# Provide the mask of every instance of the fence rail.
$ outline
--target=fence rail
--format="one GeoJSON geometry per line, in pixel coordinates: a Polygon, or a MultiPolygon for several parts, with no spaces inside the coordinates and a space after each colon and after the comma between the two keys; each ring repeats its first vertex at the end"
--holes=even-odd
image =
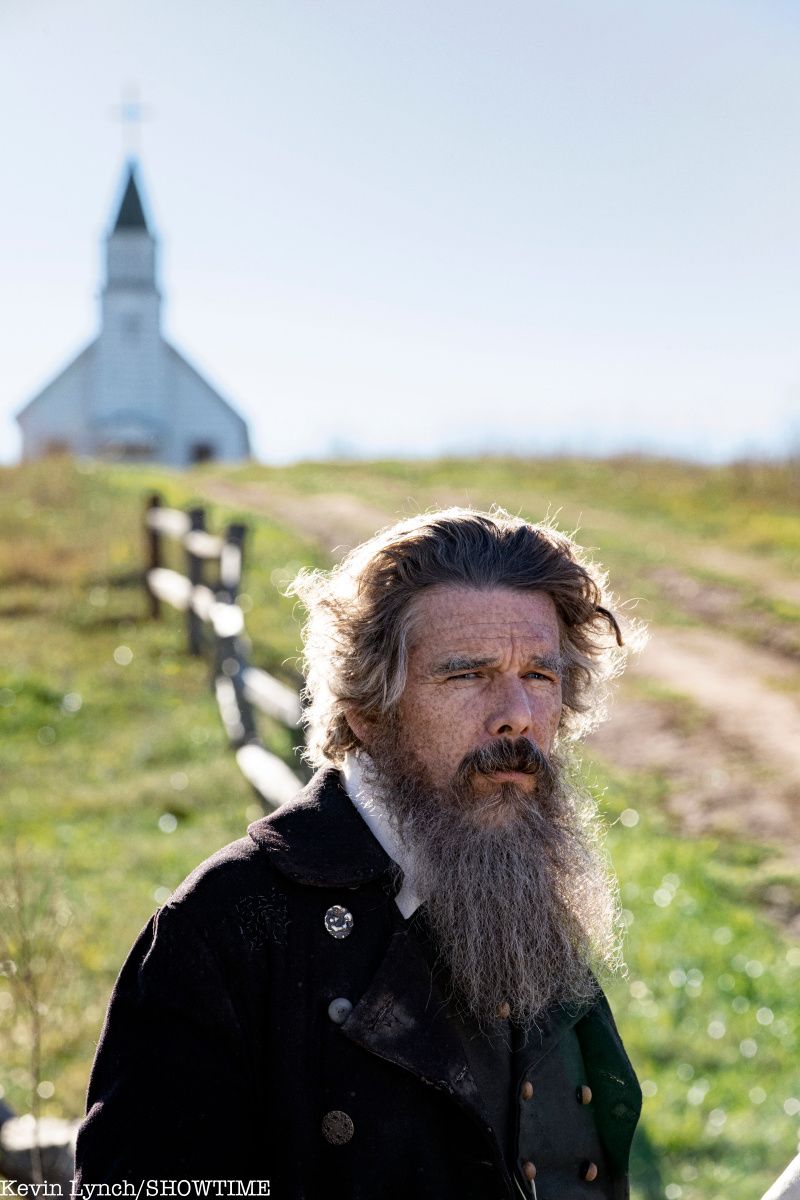
{"type": "Polygon", "coordinates": [[[267,810],[274,809],[297,793],[305,780],[264,746],[258,728],[256,710],[294,731],[301,725],[300,695],[265,671],[248,663],[244,612],[237,601],[241,584],[246,526],[230,523],[222,536],[207,531],[205,510],[196,506],[186,512],[163,507],[160,495],[149,496],[144,515],[147,562],[144,578],[151,617],[160,618],[163,603],[185,614],[188,652],[194,656],[210,652],[213,688],[223,726],[240,769],[267,810]],[[179,543],[183,550],[186,575],[163,565],[163,541],[166,537],[179,543]],[[207,578],[216,565],[216,579],[207,578]]]}
{"type": "Polygon", "coordinates": [[[17,1116],[4,1101],[0,1098],[0,1176],[14,1185],[28,1185],[26,1188],[15,1186],[9,1191],[0,1188],[1,1195],[31,1195],[60,1196],[70,1200],[74,1195],[73,1187],[75,1139],[80,1121],[51,1117],[35,1117],[31,1114],[17,1116]]]}

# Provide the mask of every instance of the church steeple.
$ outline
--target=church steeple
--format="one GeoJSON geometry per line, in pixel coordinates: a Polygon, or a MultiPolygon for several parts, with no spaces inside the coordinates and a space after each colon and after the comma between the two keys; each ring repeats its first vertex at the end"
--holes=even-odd
{"type": "Polygon", "coordinates": [[[160,297],[156,275],[157,244],[146,220],[136,163],[128,160],[121,181],[122,198],[118,208],[112,210],[112,225],[106,239],[106,270],[101,295],[101,331],[96,356],[97,388],[94,414],[103,421],[123,409],[151,415],[158,409],[160,386],[158,379],[162,358],[160,326],[160,297]]]}
{"type": "Polygon", "coordinates": [[[156,240],[148,224],[142,199],[136,161],[131,159],[126,164],[122,182],[122,197],[106,241],[106,274],[104,296],[107,302],[110,293],[122,291],[136,293],[138,297],[134,302],[138,308],[143,288],[151,293],[153,300],[157,299],[156,268],[156,240]]]}
{"type": "Polygon", "coordinates": [[[123,196],[113,228],[114,232],[124,229],[149,231],[136,181],[134,165],[131,161],[128,165],[128,177],[123,196]]]}

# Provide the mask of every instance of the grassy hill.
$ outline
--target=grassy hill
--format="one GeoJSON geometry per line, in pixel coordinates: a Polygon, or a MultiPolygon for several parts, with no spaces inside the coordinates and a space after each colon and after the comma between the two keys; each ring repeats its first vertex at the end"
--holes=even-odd
{"type": "MultiPolygon", "coordinates": [[[[647,1095],[636,1160],[637,1198],[749,1200],[762,1192],[797,1150],[800,1102],[797,1062],[800,982],[797,864],[784,852],[799,821],[790,759],[761,754],[757,725],[732,739],[727,704],[710,707],[703,681],[729,662],[731,695],[790,723],[799,701],[800,609],[800,471],[796,465],[707,469],[660,461],[469,461],[308,464],[282,469],[209,467],[186,473],[52,461],[0,471],[0,623],[2,763],[2,934],[18,970],[4,964],[0,978],[0,1086],[17,1111],[29,1110],[33,1068],[43,1111],[77,1115],[108,994],[127,948],[151,912],[197,862],[243,830],[261,812],[225,746],[204,662],[186,657],[180,615],[149,621],[141,587],[143,497],[155,487],[169,504],[209,503],[212,529],[235,517],[250,523],[245,583],[253,661],[294,685],[298,630],[293,607],[278,591],[300,564],[327,565],[338,551],[397,517],[432,505],[500,503],[537,520],[548,513],[593,550],[668,653],[633,675],[620,698],[618,741],[592,742],[585,769],[600,798],[628,925],[628,976],[610,987],[615,1013],[647,1095]],[[42,1030],[42,1069],[30,1062],[32,1006],[42,1030]],[[697,659],[695,673],[668,671],[688,645],[697,659]],[[777,818],[751,821],[757,798],[767,796],[777,818]],[[761,835],[786,827],[769,845],[761,835]]],[[[263,722],[268,743],[291,762],[286,732],[263,722]]]]}

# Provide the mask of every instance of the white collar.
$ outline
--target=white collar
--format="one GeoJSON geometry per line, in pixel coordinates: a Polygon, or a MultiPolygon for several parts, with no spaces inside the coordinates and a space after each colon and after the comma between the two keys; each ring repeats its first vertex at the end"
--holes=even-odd
{"type": "Polygon", "coordinates": [[[346,793],[376,839],[389,856],[403,871],[403,884],[396,897],[396,903],[403,917],[407,919],[415,912],[421,902],[411,883],[411,861],[407,850],[403,845],[393,822],[384,805],[365,783],[363,769],[359,759],[367,756],[348,752],[345,757],[341,772],[346,793]]]}

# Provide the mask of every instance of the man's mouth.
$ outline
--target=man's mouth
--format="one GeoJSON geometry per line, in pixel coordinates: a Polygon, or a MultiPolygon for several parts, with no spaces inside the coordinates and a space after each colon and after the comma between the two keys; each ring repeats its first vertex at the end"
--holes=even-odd
{"type": "Polygon", "coordinates": [[[465,780],[476,775],[484,776],[498,783],[508,782],[518,784],[540,774],[549,767],[548,759],[539,748],[525,738],[503,739],[472,751],[465,756],[459,767],[459,775],[465,780]]]}
{"type": "Polygon", "coordinates": [[[488,777],[497,782],[518,782],[522,780],[530,779],[531,772],[518,769],[514,770],[500,770],[483,772],[488,777]]]}

